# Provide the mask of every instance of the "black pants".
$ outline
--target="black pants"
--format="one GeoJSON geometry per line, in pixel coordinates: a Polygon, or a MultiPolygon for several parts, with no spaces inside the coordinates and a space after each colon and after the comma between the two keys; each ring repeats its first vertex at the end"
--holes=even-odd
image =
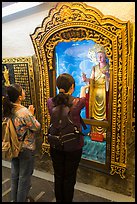
{"type": "Polygon", "coordinates": [[[54,188],[55,192],[56,202],[72,202],[73,198],[74,191],[74,187],[76,182],[76,177],[77,171],[81,157],[82,153],[82,149],[71,152],[67,152],[61,151],[51,148],[50,147],[50,152],[53,164],[54,172],[54,188]]]}

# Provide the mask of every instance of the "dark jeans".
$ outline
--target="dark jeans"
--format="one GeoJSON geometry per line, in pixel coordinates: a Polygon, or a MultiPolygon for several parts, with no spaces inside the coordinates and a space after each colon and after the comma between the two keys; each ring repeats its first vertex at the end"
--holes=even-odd
{"type": "Polygon", "coordinates": [[[82,153],[82,149],[71,152],[66,152],[57,150],[53,148],[50,148],[50,152],[53,164],[54,172],[54,188],[55,192],[56,202],[72,202],[73,198],[74,191],[74,187],[76,182],[76,177],[77,171],[81,157],[82,153]]]}
{"type": "Polygon", "coordinates": [[[17,158],[12,159],[11,164],[11,198],[12,202],[26,202],[26,198],[27,198],[30,188],[31,184],[31,177],[33,173],[34,167],[34,155],[35,155],[34,151],[28,150],[30,149],[24,149],[19,155],[19,157],[17,158]]]}

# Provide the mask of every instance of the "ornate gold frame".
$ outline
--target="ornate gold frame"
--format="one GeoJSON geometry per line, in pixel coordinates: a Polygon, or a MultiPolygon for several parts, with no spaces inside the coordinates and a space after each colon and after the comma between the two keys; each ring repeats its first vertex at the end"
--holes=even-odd
{"type": "MultiPolygon", "coordinates": [[[[115,173],[119,174],[121,178],[125,178],[124,173],[126,169],[127,153],[126,143],[127,125],[127,119],[128,111],[127,113],[128,101],[128,71],[131,67],[130,38],[130,22],[125,22],[111,16],[104,16],[100,11],[95,8],[88,6],[84,3],[74,2],[59,2],[57,6],[50,11],[48,16],[43,21],[41,27],[36,28],[33,34],[30,35],[33,43],[39,67],[39,77],[40,97],[40,101],[42,113],[42,125],[44,137],[43,151],[49,152],[49,147],[46,136],[47,130],[50,120],[46,104],[47,100],[50,96],[50,82],[51,80],[49,76],[52,71],[52,80],[55,81],[54,56],[54,48],[58,43],[63,41],[68,42],[71,40],[75,41],[79,40],[88,39],[86,40],[92,39],[97,43],[104,46],[108,56],[110,65],[110,77],[111,81],[110,86],[110,93],[112,96],[110,100],[111,108],[111,115],[109,124],[111,128],[111,161],[110,166],[111,170],[109,174],[114,175],[115,173]]],[[[55,83],[53,87],[53,96],[55,93],[55,83]]]]}

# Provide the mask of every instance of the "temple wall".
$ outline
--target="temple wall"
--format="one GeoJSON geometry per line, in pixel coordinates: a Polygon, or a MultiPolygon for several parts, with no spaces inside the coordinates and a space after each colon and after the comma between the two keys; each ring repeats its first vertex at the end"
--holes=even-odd
{"type": "MultiPolygon", "coordinates": [[[[45,17],[48,16],[48,13],[51,8],[55,7],[56,3],[57,2],[45,2],[45,5],[42,5],[38,6],[37,11],[33,9],[27,12],[22,12],[19,16],[19,14],[10,17],[5,17],[5,18],[2,23],[2,57],[11,57],[26,56],[30,56],[34,55],[34,51],[32,43],[30,38],[30,34],[34,33],[35,28],[39,26],[42,22],[45,17]]],[[[133,2],[86,2],[87,5],[92,6],[100,10],[100,13],[101,11],[103,15],[109,15],[114,16],[124,21],[130,21],[135,24],[135,3],[133,2]]]]}

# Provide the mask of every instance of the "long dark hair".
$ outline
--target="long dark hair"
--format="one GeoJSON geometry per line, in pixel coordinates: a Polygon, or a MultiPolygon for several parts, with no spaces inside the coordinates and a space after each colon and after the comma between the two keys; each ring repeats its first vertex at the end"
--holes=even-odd
{"type": "Polygon", "coordinates": [[[18,84],[11,84],[10,86],[6,87],[6,95],[3,97],[2,102],[3,113],[3,117],[10,117],[12,114],[12,108],[14,108],[14,104],[12,103],[15,103],[20,95],[22,95],[22,87],[18,84]]]}
{"type": "Polygon", "coordinates": [[[62,73],[64,74],[60,74],[57,79],[56,81],[56,85],[59,90],[59,93],[59,94],[55,96],[52,100],[55,106],[59,105],[63,105],[70,106],[72,105],[69,100],[69,96],[68,94],[64,94],[68,92],[72,85],[74,85],[75,88],[75,81],[73,77],[70,74],[66,73],[62,73]],[[64,89],[62,90],[64,90],[63,92],[61,91],[60,90],[64,89]]]}

